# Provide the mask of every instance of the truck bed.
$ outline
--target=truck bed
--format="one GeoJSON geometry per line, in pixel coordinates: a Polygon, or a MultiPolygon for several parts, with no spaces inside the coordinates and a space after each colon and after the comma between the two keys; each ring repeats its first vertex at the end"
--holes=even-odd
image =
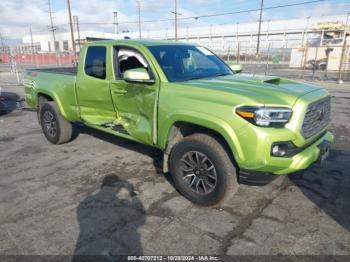
{"type": "Polygon", "coordinates": [[[72,75],[76,75],[77,71],[77,68],[75,67],[56,67],[54,68],[40,68],[28,69],[28,71],[42,72],[56,74],[72,75]]]}

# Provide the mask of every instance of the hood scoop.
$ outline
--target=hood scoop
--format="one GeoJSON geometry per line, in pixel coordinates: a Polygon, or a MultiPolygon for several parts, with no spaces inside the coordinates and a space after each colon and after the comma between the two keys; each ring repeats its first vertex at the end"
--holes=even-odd
{"type": "Polygon", "coordinates": [[[280,78],[278,77],[267,77],[265,78],[260,80],[261,82],[271,84],[279,85],[280,83],[280,78]]]}
{"type": "Polygon", "coordinates": [[[280,78],[275,76],[254,75],[251,74],[238,74],[234,75],[238,78],[235,79],[243,81],[245,80],[248,81],[252,81],[258,83],[266,83],[270,84],[279,85],[280,83],[280,78]]]}

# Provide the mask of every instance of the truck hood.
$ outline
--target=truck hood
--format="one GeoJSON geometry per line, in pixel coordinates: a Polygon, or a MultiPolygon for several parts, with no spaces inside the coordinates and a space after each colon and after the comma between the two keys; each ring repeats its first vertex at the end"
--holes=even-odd
{"type": "Polygon", "coordinates": [[[231,75],[212,78],[205,78],[187,81],[182,83],[187,86],[203,88],[231,94],[244,97],[246,99],[248,98],[256,103],[265,104],[279,104],[292,106],[298,98],[308,93],[321,89],[320,87],[305,84],[277,77],[265,76],[256,76],[245,74],[234,74],[236,75],[231,75]]]}

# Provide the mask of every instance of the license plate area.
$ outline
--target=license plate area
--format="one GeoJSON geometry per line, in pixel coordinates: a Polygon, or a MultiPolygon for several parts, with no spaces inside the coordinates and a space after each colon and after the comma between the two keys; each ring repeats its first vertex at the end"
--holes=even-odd
{"type": "Polygon", "coordinates": [[[330,150],[330,142],[325,140],[321,142],[318,146],[318,147],[320,150],[320,152],[319,157],[317,162],[321,164],[328,158],[330,150]]]}

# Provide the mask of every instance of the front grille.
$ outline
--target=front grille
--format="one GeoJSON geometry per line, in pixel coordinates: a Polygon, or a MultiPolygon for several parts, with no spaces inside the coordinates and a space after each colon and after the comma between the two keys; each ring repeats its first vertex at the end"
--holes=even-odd
{"type": "Polygon", "coordinates": [[[307,111],[306,111],[303,123],[301,132],[304,138],[306,139],[312,136],[320,131],[327,126],[330,122],[330,115],[331,101],[330,96],[327,97],[312,103],[308,105],[307,111]]]}

